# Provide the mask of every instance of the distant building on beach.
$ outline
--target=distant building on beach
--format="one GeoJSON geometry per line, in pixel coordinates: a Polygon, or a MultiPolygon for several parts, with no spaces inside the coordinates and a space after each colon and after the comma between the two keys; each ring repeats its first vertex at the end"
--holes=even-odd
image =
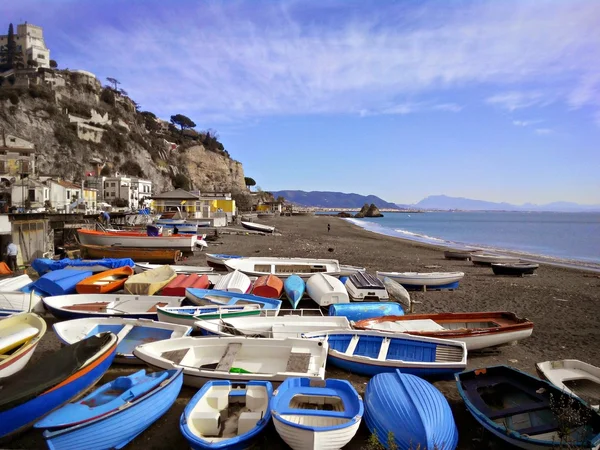
{"type": "MultiPolygon", "coordinates": [[[[38,67],[50,68],[50,51],[45,44],[42,27],[26,23],[17,25],[17,30],[14,36],[17,49],[22,54],[24,64],[31,60],[37,63],[38,67]]],[[[8,34],[4,35],[0,35],[0,48],[8,45],[8,34]]]]}

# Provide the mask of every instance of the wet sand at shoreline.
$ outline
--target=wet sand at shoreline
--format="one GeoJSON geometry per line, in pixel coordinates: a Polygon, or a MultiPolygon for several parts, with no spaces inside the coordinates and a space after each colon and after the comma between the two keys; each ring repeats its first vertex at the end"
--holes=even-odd
{"type": "MultiPolygon", "coordinates": [[[[600,308],[600,275],[580,270],[541,264],[535,275],[521,278],[494,276],[490,267],[478,267],[467,261],[444,260],[442,248],[369,232],[338,218],[323,216],[293,216],[257,220],[261,223],[276,226],[281,235],[272,236],[252,235],[221,235],[215,242],[209,242],[208,252],[238,254],[246,256],[283,256],[339,259],[340,263],[365,267],[370,271],[462,271],[466,274],[456,291],[411,292],[411,298],[422,303],[415,304],[415,313],[479,311],[511,311],[534,322],[533,336],[515,345],[491,351],[469,354],[468,369],[505,363],[535,375],[535,362],[557,359],[578,359],[600,366],[600,329],[597,324],[600,308]],[[331,224],[331,232],[327,232],[327,223],[331,224]]],[[[176,403],[164,416],[125,448],[130,449],[162,449],[189,448],[179,429],[179,417],[195,390],[184,386],[176,403]]],[[[451,405],[460,436],[458,449],[501,449],[509,446],[482,429],[466,410],[453,381],[440,381],[433,384],[444,393],[451,405]]],[[[0,448],[47,448],[38,430],[30,430],[18,438],[3,444],[0,448]]],[[[349,379],[362,394],[370,378],[353,375],[328,364],[327,377],[349,379]]],[[[271,423],[254,448],[286,449],[271,423]]],[[[53,319],[47,319],[49,329],[34,355],[33,360],[60,347],[51,327],[53,319]]],[[[114,365],[99,384],[146,367],[114,365]]],[[[354,440],[345,449],[361,449],[367,446],[368,433],[363,425],[354,440]]],[[[197,253],[184,264],[205,265],[204,253],[197,253]]],[[[299,307],[312,308],[317,305],[304,300],[299,307]]]]}

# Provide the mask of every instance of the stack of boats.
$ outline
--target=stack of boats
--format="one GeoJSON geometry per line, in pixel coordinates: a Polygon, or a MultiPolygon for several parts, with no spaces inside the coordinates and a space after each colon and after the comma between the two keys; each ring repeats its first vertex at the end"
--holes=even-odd
{"type": "Polygon", "coordinates": [[[566,437],[580,447],[600,445],[600,418],[595,411],[600,403],[600,368],[575,360],[542,362],[536,368],[545,381],[504,366],[482,368],[464,373],[469,352],[504,346],[531,336],[534,323],[509,312],[405,314],[399,302],[411,304],[405,287],[440,286],[453,286],[465,275],[459,272],[430,275],[379,271],[375,276],[358,267],[340,266],[338,261],[295,258],[251,258],[207,254],[208,264],[229,270],[216,274],[212,267],[162,266],[128,260],[66,261],[60,265],[39,261],[41,277],[34,282],[23,277],[0,282],[0,295],[20,292],[3,310],[8,317],[0,321],[0,440],[32,427],[39,430],[51,449],[122,448],[167,412],[177,398],[183,384],[199,389],[180,415],[180,431],[192,448],[248,448],[272,420],[281,439],[293,450],[340,449],[352,440],[363,420],[374,437],[385,447],[455,449],[459,434],[446,398],[429,380],[454,378],[467,407],[481,425],[503,440],[523,448],[547,447],[565,438],[555,400],[573,409],[581,418],[566,437]],[[46,331],[46,322],[35,311],[42,312],[41,305],[59,320],[52,327],[64,347],[31,363],[30,359],[46,331]],[[326,363],[370,378],[363,399],[348,381],[326,378],[326,363]],[[160,371],[149,373],[145,369],[117,378],[80,397],[96,384],[113,363],[147,365],[160,371]],[[299,308],[306,294],[319,308],[299,308]]]}

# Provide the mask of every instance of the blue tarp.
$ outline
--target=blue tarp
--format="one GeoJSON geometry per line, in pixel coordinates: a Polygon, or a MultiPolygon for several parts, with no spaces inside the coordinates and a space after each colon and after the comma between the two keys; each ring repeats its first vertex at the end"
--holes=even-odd
{"type": "Polygon", "coordinates": [[[92,260],[70,259],[66,258],[58,261],[44,258],[38,258],[33,261],[31,265],[40,275],[44,275],[45,273],[66,268],[67,267],[82,267],[103,266],[107,268],[107,270],[126,266],[134,267],[135,265],[134,261],[129,258],[107,258],[96,260],[92,260]]]}
{"type": "Polygon", "coordinates": [[[73,269],[60,269],[46,274],[34,282],[35,287],[52,296],[61,295],[65,295],[75,293],[77,283],[93,275],[92,271],[73,269]]]}

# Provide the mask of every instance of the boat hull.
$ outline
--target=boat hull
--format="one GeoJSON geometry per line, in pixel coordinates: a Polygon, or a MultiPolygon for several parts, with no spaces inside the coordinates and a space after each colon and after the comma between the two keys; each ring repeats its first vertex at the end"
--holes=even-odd
{"type": "Polygon", "coordinates": [[[343,316],[347,317],[349,321],[357,321],[371,318],[375,318],[389,315],[400,316],[405,314],[400,304],[392,302],[362,302],[360,303],[334,304],[329,306],[329,316],[343,316]]]}
{"type": "Polygon", "coordinates": [[[558,361],[548,361],[536,364],[536,370],[540,378],[544,379],[566,392],[579,397],[590,405],[594,410],[600,410],[600,368],[578,360],[560,360],[558,361]],[[564,384],[567,382],[571,385],[572,390],[564,384]]]}
{"type": "Polygon", "coordinates": [[[263,297],[272,298],[278,299],[281,295],[283,288],[283,281],[279,278],[273,275],[266,275],[268,276],[259,277],[254,283],[252,290],[252,294],[263,297]]]}
{"type": "Polygon", "coordinates": [[[334,304],[350,302],[348,292],[340,280],[329,275],[318,273],[309,278],[306,283],[306,293],[321,307],[325,307],[334,304]]]}
{"type": "Polygon", "coordinates": [[[256,223],[243,221],[241,223],[243,227],[250,230],[269,233],[273,233],[275,231],[275,227],[256,223]]]}
{"type": "Polygon", "coordinates": [[[94,245],[82,245],[80,246],[83,257],[92,258],[130,258],[134,261],[157,263],[173,264],[180,260],[182,255],[180,250],[172,249],[136,248],[126,248],[110,246],[94,245]]]}
{"type": "Polygon", "coordinates": [[[120,233],[102,232],[98,232],[90,230],[77,230],[81,244],[85,245],[112,246],[128,247],[154,249],[163,248],[188,252],[193,252],[197,236],[193,235],[155,236],[149,236],[138,233],[118,232],[120,233]]]}
{"type": "Polygon", "coordinates": [[[47,328],[46,322],[42,318],[35,314],[29,313],[22,313],[0,321],[0,331],[3,335],[11,327],[11,323],[22,325],[30,326],[38,330],[37,335],[32,338],[27,342],[23,344],[17,350],[13,350],[11,354],[8,358],[0,359],[0,378],[5,378],[15,374],[24,368],[32,357],[34,352],[45,333],[47,328]]]}
{"type": "Polygon", "coordinates": [[[0,318],[24,312],[34,312],[43,313],[44,309],[41,297],[33,290],[29,292],[23,292],[19,291],[11,292],[4,292],[0,291],[0,318]]]}
{"type": "Polygon", "coordinates": [[[377,277],[382,280],[386,277],[390,278],[395,281],[406,287],[416,287],[420,286],[433,287],[439,287],[449,285],[459,282],[464,276],[464,272],[434,273],[415,273],[407,272],[403,273],[393,272],[381,272],[377,271],[377,277]]]}
{"type": "Polygon", "coordinates": [[[490,266],[494,263],[519,263],[519,258],[503,255],[476,254],[471,256],[471,262],[475,265],[486,266],[490,266]]]}
{"type": "Polygon", "coordinates": [[[305,292],[305,281],[300,277],[296,275],[292,275],[284,281],[284,287],[285,293],[287,298],[291,304],[293,309],[296,309],[305,292]]]}
{"type": "Polygon", "coordinates": [[[204,320],[225,319],[238,317],[253,316],[260,315],[262,310],[258,307],[238,307],[234,309],[227,309],[227,307],[220,311],[218,306],[213,307],[214,312],[201,313],[200,316],[195,316],[191,314],[179,313],[175,311],[168,310],[161,308],[157,308],[158,320],[162,322],[185,325],[196,328],[195,323],[199,320],[204,320]]]}
{"type": "Polygon", "coordinates": [[[492,263],[491,265],[494,275],[517,276],[530,275],[534,274],[535,270],[539,268],[539,264],[516,264],[496,263],[492,263]]]}

